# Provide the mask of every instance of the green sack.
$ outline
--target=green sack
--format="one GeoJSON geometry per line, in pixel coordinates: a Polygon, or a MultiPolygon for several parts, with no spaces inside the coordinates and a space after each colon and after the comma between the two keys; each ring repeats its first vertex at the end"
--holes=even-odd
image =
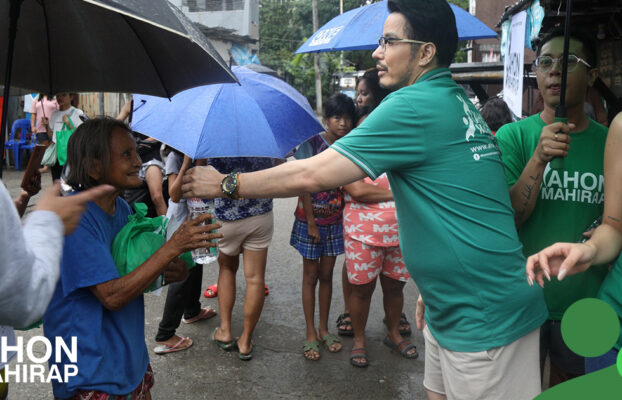
{"type": "MultiPolygon", "coordinates": [[[[118,272],[121,277],[131,272],[142,264],[158,250],[164,243],[166,230],[167,220],[164,216],[160,216],[153,218],[146,217],[147,211],[147,206],[143,203],[134,203],[135,214],[128,216],[129,221],[116,236],[113,242],[111,252],[118,272]]],[[[144,292],[149,292],[157,289],[163,286],[164,282],[164,276],[162,275],[144,292]]],[[[195,267],[189,252],[182,255],[181,259],[185,261],[189,268],[195,267]]]]}
{"type": "Polygon", "coordinates": [[[68,141],[70,137],[75,130],[74,125],[69,116],[67,114],[67,118],[69,122],[69,127],[67,124],[63,124],[62,130],[56,132],[56,149],[57,157],[59,165],[64,166],[66,162],[67,158],[67,147],[68,141]]]}
{"type": "Polygon", "coordinates": [[[57,160],[56,143],[52,142],[53,143],[49,144],[44,153],[44,155],[42,159],[41,164],[45,166],[53,166],[56,164],[57,160]]]}

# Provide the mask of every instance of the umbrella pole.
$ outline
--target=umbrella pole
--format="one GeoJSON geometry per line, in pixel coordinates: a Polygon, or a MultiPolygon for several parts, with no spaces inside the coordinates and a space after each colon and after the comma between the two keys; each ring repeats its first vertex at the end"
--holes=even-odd
{"type": "Polygon", "coordinates": [[[2,112],[2,116],[0,126],[0,147],[2,150],[2,154],[0,168],[0,178],[1,180],[4,164],[4,147],[8,118],[8,108],[11,78],[15,40],[16,38],[17,25],[23,0],[11,0],[10,5],[10,18],[8,44],[8,49],[5,73],[2,112]]]}
{"type": "MultiPolygon", "coordinates": [[[[568,112],[565,103],[567,80],[567,68],[569,51],[570,27],[570,23],[572,11],[572,0],[567,0],[566,13],[565,17],[564,38],[562,60],[562,69],[560,95],[560,102],[555,111],[555,122],[561,122],[568,123],[568,112]]],[[[551,168],[559,170],[564,168],[564,158],[560,157],[556,157],[551,160],[550,164],[551,168]]]]}

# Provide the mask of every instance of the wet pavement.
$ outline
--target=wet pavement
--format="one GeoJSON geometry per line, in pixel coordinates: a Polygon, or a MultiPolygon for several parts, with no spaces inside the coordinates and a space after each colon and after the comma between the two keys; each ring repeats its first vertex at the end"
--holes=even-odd
{"type": "MultiPolygon", "coordinates": [[[[296,199],[275,199],[275,227],[273,241],[269,250],[266,279],[270,292],[266,299],[262,315],[255,331],[253,359],[247,362],[239,360],[236,352],[225,352],[209,341],[209,336],[218,323],[218,317],[190,325],[182,324],[176,333],[193,338],[194,345],[188,350],[160,356],[153,353],[155,335],[162,313],[166,292],[159,296],[149,294],[145,296],[146,310],[146,341],[155,375],[155,385],[151,392],[154,399],[323,399],[426,399],[423,384],[423,336],[414,328],[414,310],[418,292],[412,280],[405,287],[405,312],[413,324],[413,339],[420,354],[417,360],[408,360],[389,350],[382,342],[384,335],[382,300],[380,284],[374,294],[366,333],[368,354],[370,365],[365,370],[349,365],[349,352],[352,342],[351,338],[343,338],[344,349],[335,355],[321,348],[321,359],[315,362],[304,360],[301,348],[305,332],[301,300],[302,258],[289,244],[289,239],[296,199]]],[[[52,399],[51,385],[44,383],[10,384],[9,400],[52,399]]],[[[340,273],[343,260],[341,255],[337,260],[334,272],[333,293],[329,329],[336,334],[335,320],[343,308],[340,273]]],[[[238,271],[237,294],[232,323],[234,336],[241,334],[243,319],[242,310],[245,285],[242,271],[238,271]]],[[[5,169],[3,179],[13,197],[18,195],[22,172],[5,169]]],[[[204,267],[203,288],[217,281],[217,265],[213,263],[204,267]]],[[[26,342],[31,336],[42,335],[42,328],[18,333],[26,342]]],[[[201,298],[202,303],[218,308],[217,299],[201,298]]],[[[52,183],[48,173],[43,180],[44,187],[52,183]]],[[[39,195],[31,201],[31,210],[39,195]]]]}

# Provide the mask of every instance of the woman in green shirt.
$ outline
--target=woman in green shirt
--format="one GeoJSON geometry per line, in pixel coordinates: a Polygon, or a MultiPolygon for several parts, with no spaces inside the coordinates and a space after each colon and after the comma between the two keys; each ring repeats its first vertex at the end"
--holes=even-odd
{"type": "MultiPolygon", "coordinates": [[[[545,276],[556,276],[561,281],[565,276],[582,272],[594,265],[605,264],[617,260],[603,282],[597,297],[611,305],[622,322],[622,257],[618,257],[622,248],[622,160],[619,156],[622,152],[622,112],[611,122],[605,149],[604,173],[605,177],[605,200],[603,222],[594,232],[590,239],[584,243],[556,243],[529,257],[526,266],[527,279],[532,285],[534,280],[543,287],[545,276]]],[[[586,373],[594,371],[615,364],[622,341],[622,332],[617,343],[611,351],[600,357],[590,359],[586,359],[586,373]]]]}

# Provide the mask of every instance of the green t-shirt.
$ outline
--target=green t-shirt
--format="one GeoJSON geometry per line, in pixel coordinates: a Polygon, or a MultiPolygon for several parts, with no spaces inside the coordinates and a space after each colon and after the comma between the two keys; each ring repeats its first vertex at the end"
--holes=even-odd
{"type": "MultiPolygon", "coordinates": [[[[533,212],[519,228],[519,237],[523,245],[524,255],[529,256],[556,242],[576,242],[582,238],[582,234],[593,221],[603,214],[604,190],[603,162],[607,128],[591,120],[588,128],[584,131],[571,134],[570,152],[564,160],[564,170],[553,170],[547,165],[542,183],[533,212]]],[[[515,184],[537,146],[544,121],[536,114],[523,120],[505,125],[498,130],[496,137],[501,150],[509,187],[515,184]]],[[[577,300],[588,297],[595,297],[607,272],[607,266],[594,266],[584,273],[566,277],[561,283],[555,278],[545,285],[544,293],[551,320],[560,320],[568,307],[577,300]]]]}
{"type": "Polygon", "coordinates": [[[387,96],[359,127],[333,144],[332,148],[351,160],[373,179],[386,171],[394,195],[399,226],[399,240],[404,260],[411,275],[416,282],[426,305],[426,322],[441,346],[452,351],[475,352],[509,344],[540,326],[547,315],[541,288],[528,286],[524,272],[525,262],[514,226],[513,216],[499,152],[489,129],[462,89],[452,80],[450,70],[443,68],[428,72],[412,85],[401,89],[387,96]]]}

